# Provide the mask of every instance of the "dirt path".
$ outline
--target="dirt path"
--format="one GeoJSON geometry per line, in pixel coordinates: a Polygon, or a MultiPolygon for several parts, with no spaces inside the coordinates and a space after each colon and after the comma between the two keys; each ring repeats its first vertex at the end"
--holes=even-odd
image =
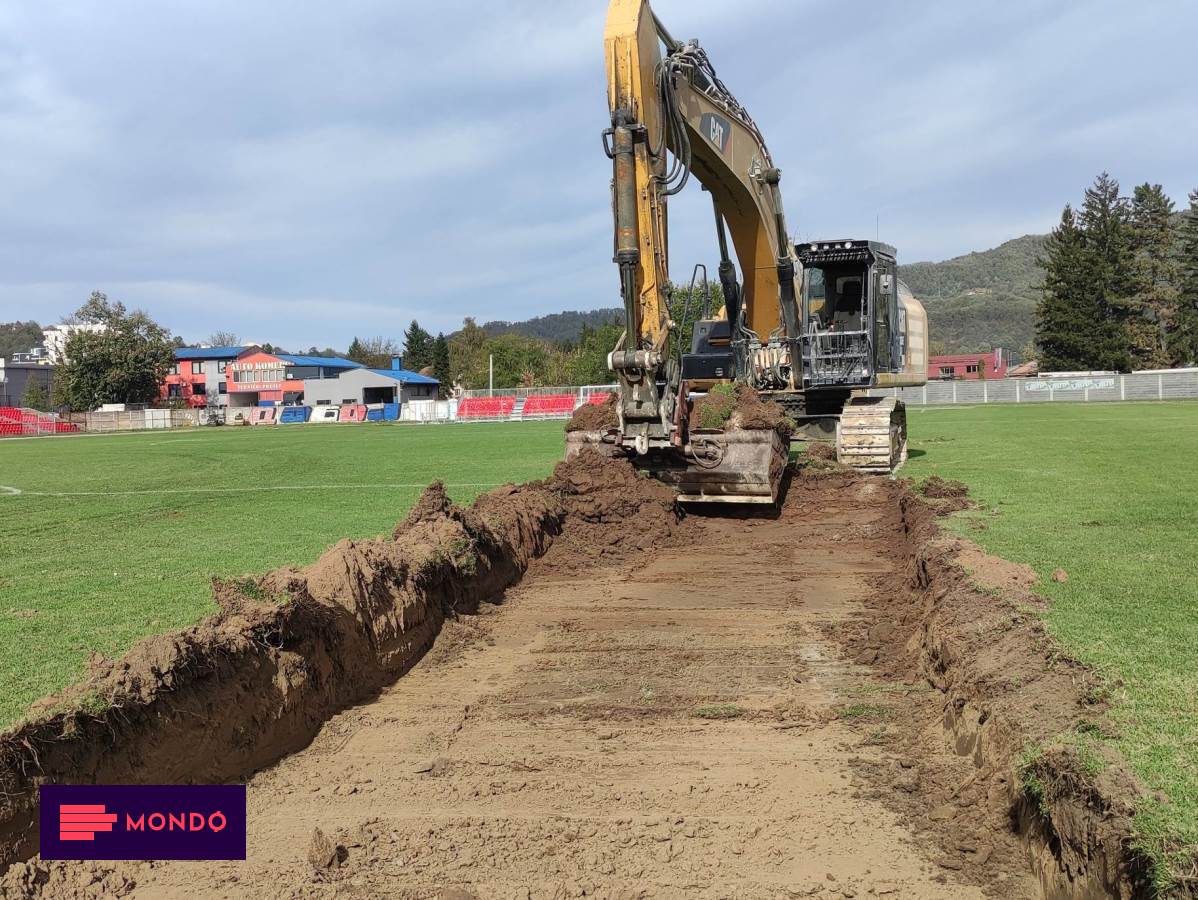
{"type": "MultiPolygon", "coordinates": [[[[979,897],[982,890],[934,861],[860,773],[894,764],[878,737],[886,689],[847,661],[824,634],[859,610],[862,601],[893,567],[868,481],[836,490],[796,484],[781,519],[699,519],[695,547],[648,555],[630,569],[532,575],[503,604],[447,627],[433,652],[378,699],[331,719],[312,745],[250,781],[250,846],[248,863],[131,865],[136,897],[272,896],[515,897],[611,896],[787,897],[812,896],[979,897]],[[345,847],[343,864],[315,873],[306,856],[316,826],[345,847]]],[[[1035,884],[1012,879],[1002,886],[1002,896],[1035,896],[1035,884]]]]}

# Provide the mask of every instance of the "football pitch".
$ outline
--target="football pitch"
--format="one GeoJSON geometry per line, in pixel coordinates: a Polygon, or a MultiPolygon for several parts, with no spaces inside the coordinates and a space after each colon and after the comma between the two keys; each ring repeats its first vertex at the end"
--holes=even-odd
{"type": "MultiPolygon", "coordinates": [[[[93,650],[116,657],[142,636],[185,626],[214,610],[208,580],[312,561],[336,539],[383,534],[402,517],[427,483],[442,478],[455,501],[466,502],[495,485],[544,477],[563,453],[562,421],[499,424],[316,426],[202,429],[0,441],[0,729],[20,719],[31,701],[80,677],[93,650]]],[[[1065,650],[1105,675],[1117,731],[1109,739],[1149,788],[1169,798],[1138,813],[1136,827],[1158,859],[1172,849],[1198,846],[1198,566],[1198,401],[960,407],[910,411],[911,459],[900,475],[920,479],[933,473],[967,482],[979,508],[950,520],[950,526],[1000,556],[1031,565],[1042,578],[1036,589],[1052,602],[1044,617],[1065,650]],[[1059,567],[1069,575],[1062,584],[1048,577],[1059,567]]]]}

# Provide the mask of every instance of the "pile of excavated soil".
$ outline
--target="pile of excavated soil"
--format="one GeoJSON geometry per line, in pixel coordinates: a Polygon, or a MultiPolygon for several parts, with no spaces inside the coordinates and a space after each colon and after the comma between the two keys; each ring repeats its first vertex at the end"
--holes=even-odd
{"type": "Polygon", "coordinates": [[[931,475],[918,487],[918,492],[933,503],[934,508],[943,514],[970,508],[972,504],[968,497],[968,486],[962,482],[951,479],[945,479],[937,475],[931,475]]]}
{"type": "Polygon", "coordinates": [[[778,403],[768,400],[763,400],[757,392],[746,384],[740,383],[732,386],[718,385],[693,402],[691,413],[692,428],[711,429],[775,430],[786,439],[793,433],[795,426],[778,403]]]}
{"type": "Polygon", "coordinates": [[[811,459],[826,462],[836,462],[836,450],[830,443],[816,441],[808,444],[806,448],[806,455],[811,459]]]}
{"type": "Polygon", "coordinates": [[[617,397],[613,392],[603,404],[585,403],[576,410],[568,421],[565,427],[566,432],[587,431],[599,431],[604,432],[618,427],[618,420],[616,407],[617,397]]]}
{"type": "Polygon", "coordinates": [[[0,737],[0,868],[37,851],[37,788],[40,783],[190,783],[235,780],[307,744],[330,715],[372,694],[407,671],[428,650],[446,618],[496,599],[557,541],[561,544],[548,566],[567,571],[669,540],[682,524],[671,490],[636,475],[630,464],[587,451],[558,467],[546,481],[495,489],[465,508],[452,505],[440,483],[431,484],[392,535],[375,540],[341,540],[309,566],[280,568],[257,578],[213,582],[219,611],[194,627],[142,640],[118,661],[97,659],[85,681],[42,703],[33,719],[0,737]]]}
{"type": "Polygon", "coordinates": [[[639,552],[683,544],[691,533],[673,489],[639,472],[626,460],[609,456],[593,448],[586,448],[569,460],[559,464],[543,485],[558,495],[565,511],[562,532],[548,553],[535,564],[535,572],[570,571],[593,565],[632,560],[639,552]]]}

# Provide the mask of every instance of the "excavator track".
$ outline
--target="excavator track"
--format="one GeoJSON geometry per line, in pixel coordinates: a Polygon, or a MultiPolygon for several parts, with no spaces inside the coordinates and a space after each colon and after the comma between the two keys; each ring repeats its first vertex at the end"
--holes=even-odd
{"type": "Polygon", "coordinates": [[[895,398],[853,397],[846,405],[837,423],[836,436],[837,461],[842,465],[863,472],[889,474],[898,469],[907,460],[907,430],[905,405],[895,398]]]}

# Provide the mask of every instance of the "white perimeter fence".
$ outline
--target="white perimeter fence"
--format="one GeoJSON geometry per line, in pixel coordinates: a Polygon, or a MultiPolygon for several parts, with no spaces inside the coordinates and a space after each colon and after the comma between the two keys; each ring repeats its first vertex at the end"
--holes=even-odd
{"type": "MultiPolygon", "coordinates": [[[[879,389],[868,392],[871,396],[895,396],[910,406],[941,406],[982,404],[1169,400],[1198,398],[1198,368],[1125,374],[1047,375],[1040,377],[950,381],[933,381],[921,387],[879,389]]],[[[197,427],[213,423],[206,410],[150,410],[80,413],[57,417],[60,422],[69,422],[90,433],[197,427]]],[[[414,423],[452,423],[521,420],[518,406],[514,416],[461,418],[458,414],[459,400],[408,401],[401,406],[400,421],[414,423]]],[[[593,393],[608,393],[615,389],[612,385],[578,386],[465,391],[466,398],[515,397],[517,404],[532,396],[575,395],[577,406],[593,393]]],[[[52,430],[39,430],[38,434],[54,434],[52,430]]],[[[523,420],[544,418],[537,414],[523,420]]]]}
{"type": "Polygon", "coordinates": [[[961,381],[932,381],[921,387],[880,389],[868,392],[872,396],[895,396],[910,406],[945,406],[959,404],[1122,401],[1182,399],[1198,398],[1198,368],[1165,371],[1124,374],[1069,375],[961,381]]]}

